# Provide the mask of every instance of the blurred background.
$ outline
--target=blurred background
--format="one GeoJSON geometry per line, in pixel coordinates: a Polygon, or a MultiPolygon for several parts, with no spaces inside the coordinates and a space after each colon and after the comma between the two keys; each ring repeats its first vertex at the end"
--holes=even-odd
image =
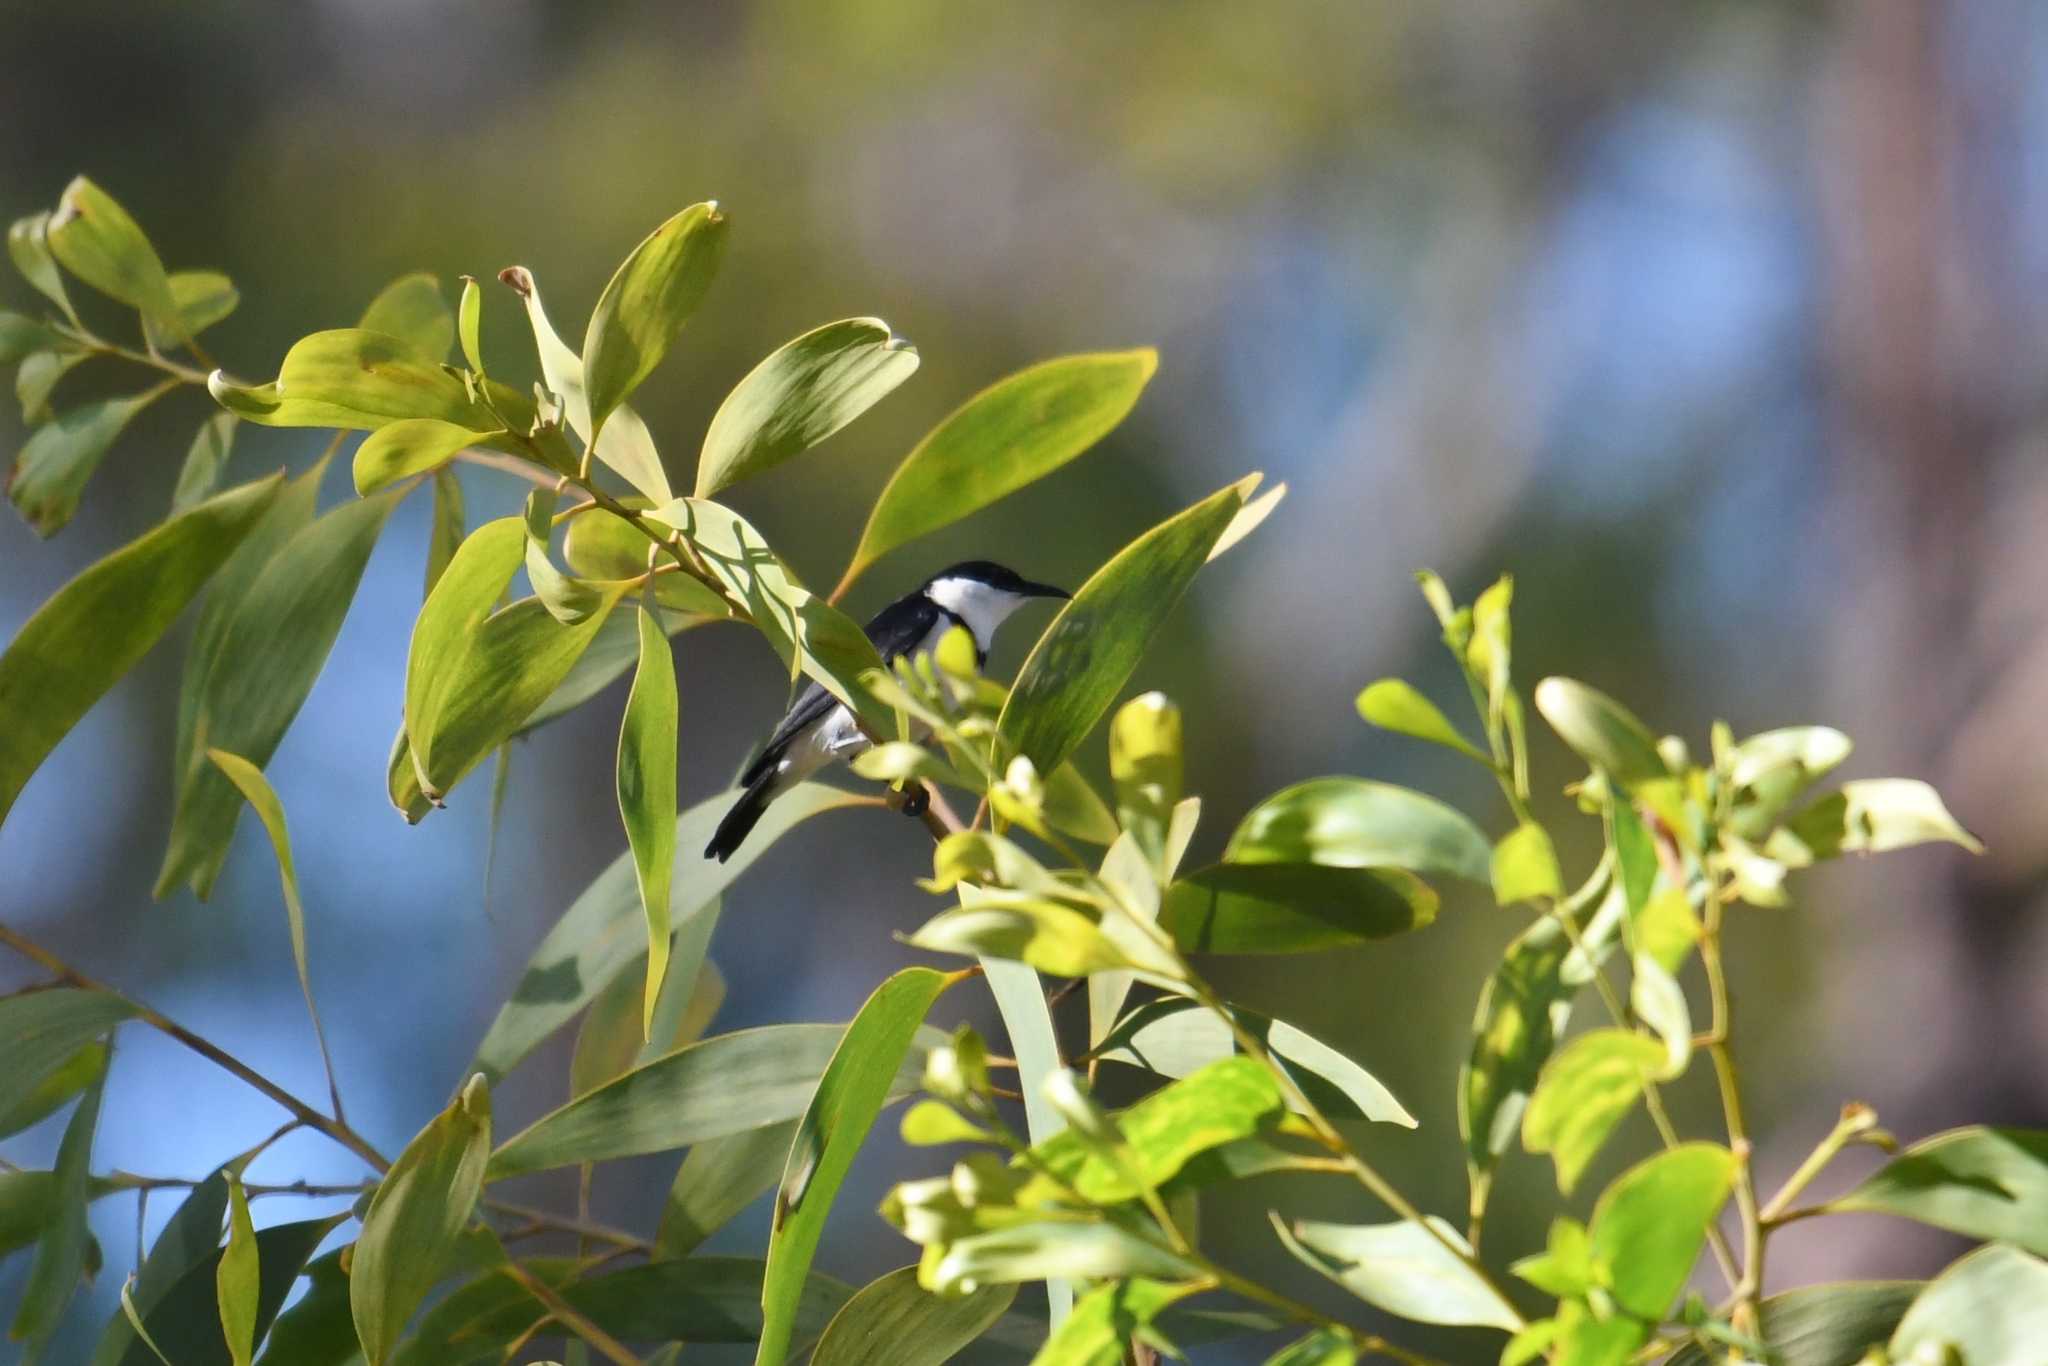
{"type": "MultiPolygon", "coordinates": [[[[0,0],[0,220],[50,206],[74,172],[92,175],[142,221],[171,267],[229,270],[244,302],[207,342],[233,372],[262,379],[303,332],[348,324],[392,276],[531,267],[571,338],[618,259],[665,215],[712,196],[733,216],[732,248],[714,293],[636,402],[681,477],[718,399],[762,354],[821,321],[876,313],[921,346],[922,372],[826,446],[735,495],[808,580],[833,581],[887,472],[925,429],[983,384],[1045,355],[1156,343],[1162,368],[1130,422],[1064,473],[878,566],[849,603],[863,615],[950,559],[985,555],[1070,585],[1151,523],[1252,468],[1294,490],[1262,532],[1205,574],[1134,681],[1182,701],[1208,853],[1263,792],[1318,773],[1358,773],[1426,787],[1505,827],[1479,776],[1358,722],[1351,698],[1371,678],[1403,673],[1449,704],[1460,694],[1409,573],[1433,565],[1464,598],[1514,572],[1518,675],[1571,671],[1699,746],[1717,715],[1738,731],[1825,720],[1858,740],[1847,774],[1927,776],[1992,850],[1975,863],[1944,846],[1804,876],[1792,911],[1740,913],[1731,926],[1739,1056],[1752,1088],[1760,1183],[1774,1188],[1854,1097],[1909,1139],[1960,1122],[2048,1123],[2048,941],[2036,909],[2048,860],[2048,661],[2044,329],[2048,327],[2048,11],[2020,0],[1811,3],[968,3],[915,0],[547,5],[534,0],[329,0],[164,6],[0,0]]],[[[490,785],[479,777],[417,829],[382,794],[428,527],[415,497],[388,529],[325,674],[269,769],[290,814],[308,904],[314,977],[355,1124],[393,1151],[443,1103],[531,946],[623,844],[611,790],[620,687],[518,747],[488,906],[481,894],[490,785]]],[[[213,902],[147,896],[165,839],[180,632],[96,708],[47,763],[0,832],[0,917],[312,1097],[323,1087],[292,972],[271,852],[247,820],[213,902]]],[[[1353,954],[1214,965],[1228,991],[1323,1035],[1375,1070],[1424,1122],[1360,1141],[1429,1210],[1464,1209],[1452,1085],[1481,978],[1524,919],[1456,887],[1433,928],[1353,954]]],[[[879,977],[918,956],[894,940],[931,913],[924,832],[884,812],[850,811],[802,827],[731,893],[711,952],[732,987],[717,1027],[848,1018],[879,977]]],[[[117,1054],[94,1165],[196,1178],[281,1119],[267,1101],[139,1028],[117,1054]]],[[[76,571],[160,519],[203,397],[165,399],[115,449],[74,524],[47,544],[0,516],[0,640],[76,571]]],[[[686,803],[720,789],[785,700],[776,661],[752,634],[722,627],[679,639],[686,803]]],[[[1955,1251],[1942,1236],[1899,1223],[1800,1223],[1773,1242],[1772,1290],[1827,1277],[1926,1275],[1955,1251]]],[[[1308,1199],[1322,1218],[1383,1217],[1344,1186],[1252,1186],[1204,1211],[1207,1239],[1244,1267],[1323,1294],[1272,1242],[1265,1207],[1308,1199]]],[[[871,1211],[890,1181],[934,1166],[884,1136],[861,1158],[819,1262],[857,1282],[915,1258],[871,1211]]],[[[1493,1259],[1523,1254],[1651,1138],[1638,1114],[1574,1201],[1558,1201],[1546,1161],[1510,1156],[1487,1237],[1493,1259]]],[[[90,1341],[136,1251],[131,1199],[94,1208],[108,1267],[68,1342],[90,1341]]],[[[593,1193],[598,1217],[648,1227],[674,1159],[608,1170],[593,1193]]],[[[566,1036],[500,1089],[506,1131],[563,1099],[566,1036]]],[[[303,1134],[269,1152],[253,1179],[359,1180],[345,1153],[303,1134]]],[[[232,477],[309,462],[323,435],[242,428],[232,477]]],[[[531,343],[509,293],[487,285],[485,341],[495,371],[530,365],[531,343]]],[[[472,523],[515,507],[513,480],[466,469],[472,523]]],[[[1537,781],[1557,815],[1575,767],[1544,732],[1537,781]]],[[[1396,1335],[1458,1359],[1492,1360],[1497,1335],[1396,1335]]],[[[1705,1066],[1673,1098],[1682,1124],[1718,1123],[1705,1066]]],[[[758,1253],[768,1234],[763,1205],[711,1246],[758,1253]]],[[[12,1161],[47,1164],[59,1131],[50,1123],[6,1145],[12,1161]]],[[[1014,669],[1043,615],[1013,625],[995,667],[1014,669]]],[[[1583,872],[1597,833],[1578,821],[1566,868],[1583,872]]],[[[568,1208],[572,1173],[522,1192],[568,1208]]],[[[0,1263],[0,1304],[14,1303],[28,1266],[0,1263]]],[[[1260,1360],[1259,1343],[1197,1352],[1198,1361],[1260,1360]]],[[[0,303],[34,312],[39,301],[9,273],[0,303]]],[[[258,1224],[302,1215],[281,1199],[258,1205],[258,1224]]],[[[1822,1194],[1875,1163],[1852,1153],[1822,1194]]],[[[24,435],[0,404],[0,451],[24,435]]]]}

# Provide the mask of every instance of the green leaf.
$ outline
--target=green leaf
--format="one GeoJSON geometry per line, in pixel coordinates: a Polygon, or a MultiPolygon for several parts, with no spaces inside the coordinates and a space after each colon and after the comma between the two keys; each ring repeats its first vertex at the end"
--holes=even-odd
{"type": "Polygon", "coordinates": [[[1491,767],[1491,759],[1466,740],[1435,705],[1410,685],[1399,679],[1388,678],[1374,682],[1359,693],[1355,703],[1360,716],[1369,724],[1451,748],[1491,767]]]}
{"type": "Polygon", "coordinates": [[[240,1179],[230,1179],[228,1241],[216,1271],[216,1287],[221,1327],[233,1366],[251,1366],[256,1340],[256,1320],[260,1287],[260,1260],[246,1194],[240,1179]]]}
{"type": "Polygon", "coordinates": [[[110,1058],[108,1043],[97,1040],[86,1044],[43,1074],[15,1104],[0,1113],[0,1137],[24,1131],[55,1112],[86,1088],[104,1077],[110,1058]]]}
{"type": "Polygon", "coordinates": [[[852,560],[834,596],[840,596],[870,564],[903,545],[969,515],[1064,465],[1108,434],[1129,414],[1157,366],[1156,351],[1145,349],[1076,355],[1043,362],[1004,379],[967,401],[922,440],[897,468],[874,506],[852,560]]]}
{"type": "Polygon", "coordinates": [[[911,1053],[917,1030],[939,995],[967,974],[946,974],[915,966],[892,975],[870,996],[839,1042],[797,1129],[778,1193],[762,1291],[763,1325],[756,1366],[778,1366],[787,1356],[803,1286],[828,1214],[851,1165],[911,1053]]]}
{"type": "Polygon", "coordinates": [[[1631,1011],[1637,1019],[1654,1031],[1666,1048],[1666,1060],[1658,1075],[1659,1080],[1673,1080],[1684,1072],[1692,1054],[1692,1028],[1690,1012],[1682,989],[1674,977],[1651,954],[1638,952],[1634,957],[1630,996],[1631,1011]]]}
{"type": "Polygon", "coordinates": [[[914,946],[939,952],[1017,960],[1057,976],[1082,977],[1096,972],[1133,967],[1132,959],[1087,914],[1061,904],[1024,895],[988,893],[971,903],[943,911],[920,927],[907,941],[914,946]]]}
{"type": "Polygon", "coordinates": [[[348,1366],[361,1360],[348,1301],[349,1280],[341,1265],[342,1249],[317,1258],[303,1268],[310,1287],[288,1310],[278,1315],[269,1333],[257,1366],[348,1366]]]}
{"type": "Polygon", "coordinates": [[[1996,1244],[1976,1249],[1947,1268],[1921,1291],[1895,1330],[1888,1344],[1891,1361],[1953,1361],[1952,1352],[1968,1364],[2022,1362],[2038,1354],[2041,1343],[2048,1340],[2048,1263],[2020,1250],[1996,1244]]]}
{"type": "Polygon", "coordinates": [[[428,272],[416,272],[399,277],[380,291],[363,313],[358,328],[382,334],[402,340],[417,358],[437,366],[444,362],[455,338],[456,324],[436,276],[428,272]]]}
{"type": "Polygon", "coordinates": [[[238,421],[232,413],[222,411],[212,414],[198,429],[180,471],[173,495],[171,516],[180,515],[213,494],[218,486],[230,454],[238,421]]]}
{"type": "Polygon", "coordinates": [[[162,262],[142,230],[119,203],[82,175],[68,185],[47,224],[48,249],[69,272],[101,292],[138,310],[164,333],[177,334],[183,327],[162,262]]]}
{"type": "Polygon", "coordinates": [[[67,1124],[59,1147],[52,1178],[50,1216],[38,1244],[35,1257],[9,1335],[30,1341],[32,1359],[55,1332],[84,1271],[90,1234],[87,1219],[91,1152],[100,1111],[102,1088],[98,1082],[87,1088],[67,1124]]]}
{"type": "MultiPolygon", "coordinates": [[[[1261,1040],[1322,1110],[1341,1118],[1362,1118],[1414,1128],[1417,1123],[1386,1087],[1357,1063],[1294,1025],[1234,1005],[1230,1008],[1240,1026],[1261,1040]]],[[[1141,1066],[1166,1077],[1185,1077],[1206,1064],[1236,1053],[1236,1041],[1226,1021],[1188,998],[1167,996],[1147,1003],[1123,1018],[1092,1053],[1098,1058],[1141,1066]]]]}
{"type": "MultiPolygon", "coordinates": [[[[1459,1079],[1459,1122],[1466,1149],[1473,1210],[1483,1210],[1493,1168],[1517,1132],[1539,1074],[1569,1019],[1574,995],[1588,979],[1591,968],[1554,916],[1545,916],[1514,940],[1480,994],[1473,1025],[1473,1044],[1459,1079]]],[[[1624,894],[1610,881],[1604,864],[1591,881],[1557,912],[1573,916],[1579,934],[1597,961],[1611,951],[1625,913],[1624,894]]]]}
{"type": "Polygon", "coordinates": [[[485,371],[480,348],[480,290],[477,281],[472,277],[465,275],[458,305],[458,330],[463,356],[470,369],[480,375],[485,371]]]}
{"type": "MultiPolygon", "coordinates": [[[[606,1085],[555,1110],[505,1142],[492,1159],[488,1177],[494,1181],[524,1172],[675,1149],[705,1140],[759,1128],[803,1115],[844,1029],[838,1025],[794,1024],[749,1029],[705,1039],[642,1065],[606,1085]]],[[[915,1055],[897,1074],[896,1092],[906,1095],[917,1089],[923,1058],[915,1055]]]]}
{"type": "Polygon", "coordinates": [[[1689,1278],[1711,1226],[1733,1188],[1738,1160],[1725,1148],[1709,1143],[1688,1143],[1648,1158],[1617,1177],[1597,1201],[1589,1224],[1592,1256],[1617,1304],[1630,1314],[1653,1323],[1663,1318],[1689,1278]]]}
{"type": "Polygon", "coordinates": [[[1523,1322],[1518,1312],[1492,1285],[1444,1245],[1445,1240],[1469,1256],[1470,1248],[1447,1222],[1429,1215],[1429,1223],[1442,1238],[1407,1220],[1382,1225],[1349,1225],[1297,1220],[1291,1228],[1275,1214],[1273,1225],[1290,1252],[1358,1297],[1397,1316],[1417,1322],[1450,1325],[1483,1325],[1515,1331],[1523,1322]]]}
{"type": "Polygon", "coordinates": [[[1130,831],[1164,882],[1163,864],[1167,830],[1175,805],[1181,800],[1183,781],[1183,729],[1180,709],[1163,694],[1155,691],[1125,702],[1112,719],[1109,742],[1111,776],[1117,799],[1117,820],[1130,831]]]}
{"type": "Polygon", "coordinates": [[[56,304],[74,324],[79,321],[66,293],[58,266],[48,241],[48,227],[52,215],[46,211],[15,220],[9,228],[7,243],[10,256],[20,274],[39,292],[56,304]]]}
{"type": "Polygon", "coordinates": [[[1847,782],[1841,789],[1789,819],[1786,827],[1816,859],[1832,858],[1846,852],[1873,853],[1894,850],[1928,842],[1944,841],[1958,844],[1973,853],[1983,853],[1983,845],[1950,815],[1936,790],[1922,781],[1906,779],[1876,779],[1847,782]]]}
{"type": "Polygon", "coordinates": [[[769,1125],[694,1143],[675,1176],[662,1213],[655,1243],[664,1257],[684,1257],[756,1199],[779,1185],[799,1120],[793,1118],[769,1125]]]}
{"type": "Polygon", "coordinates": [[[1220,864],[1207,867],[1174,882],[1167,890],[1160,920],[1184,953],[1295,953],[1347,946],[1428,926],[1434,919],[1439,905],[1436,893],[1412,874],[1396,869],[1347,868],[1308,864],[1220,864]]]}
{"type": "Polygon", "coordinates": [[[364,1217],[350,1272],[352,1317],[367,1361],[373,1366],[385,1363],[411,1315],[440,1278],[480,1196],[491,1142],[491,1095],[480,1077],[472,1078],[456,1100],[410,1142],[381,1181],[364,1217]]]}
{"type": "Polygon", "coordinates": [[[1061,765],[1044,778],[1043,810],[1045,819],[1052,829],[1072,838],[1096,845],[1109,845],[1117,839],[1120,831],[1117,819],[1095,789],[1070,761],[1061,765]]]}
{"type": "Polygon", "coordinates": [[[1492,851],[1491,876],[1496,901],[1504,907],[1520,901],[1536,901],[1552,899],[1562,895],[1562,880],[1553,844],[1543,826],[1527,821],[1504,837],[1492,851]]]}
{"type": "Polygon", "coordinates": [[[1064,1325],[1058,1327],[1033,1359],[1032,1366],[1113,1366],[1123,1359],[1126,1347],[1173,1303],[1201,1290],[1200,1284],[1181,1285],[1146,1279],[1133,1279],[1100,1286],[1082,1299],[1064,1325]]]}
{"type": "Polygon", "coordinates": [[[1671,776],[1649,732],[1633,715],[1607,695],[1571,679],[1550,676],[1538,684],[1534,696],[1536,706],[1565,742],[1585,761],[1609,775],[1626,790],[1642,782],[1671,776]]]}
{"type": "Polygon", "coordinates": [[[680,211],[641,242],[619,267],[600,297],[589,323],[583,352],[593,433],[601,432],[610,413],[654,370],[707,292],[724,253],[727,220],[712,201],[680,211]]]}
{"type": "Polygon", "coordinates": [[[1824,726],[1799,726],[1764,732],[1746,739],[1734,748],[1728,764],[1728,781],[1737,790],[1731,824],[1743,839],[1761,839],[1783,812],[1816,781],[1845,760],[1852,748],[1849,738],[1840,731],[1824,726]]]}
{"type": "Polygon", "coordinates": [[[1497,731],[1505,715],[1511,670],[1511,631],[1510,612],[1513,590],[1512,575],[1504,575],[1479,595],[1472,608],[1470,641],[1466,648],[1464,663],[1485,688],[1489,729],[1497,731]]]}
{"type": "Polygon", "coordinates": [[[917,1267],[911,1266],[891,1272],[859,1290],[831,1320],[811,1357],[812,1366],[940,1366],[986,1331],[1008,1309],[1015,1296],[1014,1285],[991,1286],[963,1296],[947,1298],[931,1294],[917,1285],[917,1267]]]}
{"type": "Polygon", "coordinates": [[[89,353],[79,352],[60,354],[54,351],[38,351],[23,359],[16,375],[16,391],[25,423],[36,424],[50,421],[53,415],[49,400],[56,385],[65,375],[89,358],[89,353]]]}
{"type": "Polygon", "coordinates": [[[1284,1348],[1266,1361],[1265,1366],[1356,1366],[1359,1350],[1348,1338],[1326,1329],[1318,1329],[1284,1348]]]}
{"type": "Polygon", "coordinates": [[[0,1258],[36,1242],[48,1226],[55,1207],[55,1176],[51,1171],[0,1170],[0,1258]]]}
{"type": "Polygon", "coordinates": [[[1522,1121],[1522,1137],[1527,1151],[1552,1155],[1560,1191],[1568,1194],[1612,1131],[1638,1100],[1647,1082],[1660,1077],[1666,1052],[1657,1040],[1626,1030],[1606,1027],[1575,1038],[1544,1067],[1522,1121]]]}
{"type": "Polygon", "coordinates": [[[264,563],[226,613],[218,634],[188,673],[196,697],[184,770],[178,773],[171,834],[154,893],[160,897],[181,883],[208,897],[225,861],[242,805],[234,786],[205,758],[201,745],[237,754],[259,769],[268,764],[319,677],[350,608],[366,566],[398,497],[393,494],[337,507],[294,534],[264,563]]]}
{"type": "Polygon", "coordinates": [[[168,328],[144,315],[144,331],[149,344],[158,351],[171,351],[187,344],[200,333],[230,316],[240,302],[240,294],[228,276],[215,270],[171,272],[168,283],[179,326],[168,328]]]}
{"type": "MultiPolygon", "coordinates": [[[[1760,1303],[1761,1333],[1779,1366],[1846,1366],[1862,1357],[1866,1348],[1886,1341],[1922,1287],[1922,1282],[1891,1281],[1887,1282],[1854,1282],[1810,1285],[1767,1298],[1760,1303]]],[[[1714,1366],[1717,1357],[1696,1344],[1686,1344],[1669,1359],[1665,1366],[1714,1366]]]]}
{"type": "MultiPolygon", "coordinates": [[[[217,1246],[217,1223],[206,1246],[193,1248],[196,1259],[182,1271],[143,1315],[144,1328],[166,1357],[180,1366],[226,1366],[232,1359],[224,1336],[218,1300],[218,1284],[225,1251],[217,1246]]],[[[255,1231],[259,1286],[254,1318],[253,1338],[260,1343],[302,1270],[323,1239],[347,1216],[337,1215],[271,1226],[255,1231]]],[[[122,1327],[129,1330],[118,1366],[157,1366],[158,1359],[124,1321],[122,1327]]],[[[281,1358],[296,1366],[312,1366],[303,1358],[281,1358]]],[[[274,1350],[267,1359],[278,1359],[274,1350]]]]}
{"type": "Polygon", "coordinates": [[[431,417],[397,420],[376,430],[359,445],[353,463],[353,483],[359,495],[370,495],[408,478],[446,464],[458,451],[483,443],[502,433],[478,432],[431,417]]]}
{"type": "MultiPolygon", "coordinates": [[[[1044,1091],[1045,1079],[1062,1066],[1058,1042],[1042,979],[1027,964],[985,957],[979,961],[1002,1020],[1018,1070],[1018,1086],[1024,1098],[1027,1136],[1034,1144],[1042,1143],[1065,1127],[1065,1120],[1046,1098],[1044,1091]]],[[[1071,1310],[1074,1297],[1073,1283],[1059,1277],[1047,1280],[1051,1330],[1057,1331],[1071,1310]]]]}
{"type": "Polygon", "coordinates": [[[1350,868],[1402,868],[1421,873],[1443,873],[1486,884],[1491,853],[1487,838],[1465,816],[1438,800],[1402,787],[1349,777],[1327,777],[1296,784],[1259,803],[1240,823],[1225,851],[1225,862],[1236,864],[1304,864],[1350,868]]]}
{"type": "Polygon", "coordinates": [[[1561,1299],[1583,1297],[1601,1281],[1594,1262],[1589,1235],[1585,1227],[1573,1219],[1560,1216],[1551,1222],[1545,1252],[1517,1260],[1510,1268],[1513,1273],[1551,1296],[1561,1299]]]}
{"type": "Polygon", "coordinates": [[[53,420],[38,428],[21,450],[8,481],[7,493],[17,510],[40,536],[48,537],[66,525],[75,512],[87,482],[122,431],[147,406],[176,385],[167,381],[135,395],[90,402],[57,415],[53,420]]]}
{"type": "Polygon", "coordinates": [[[0,998],[0,1050],[7,1057],[7,1065],[0,1069],[0,1113],[13,1114],[32,1110],[38,1089],[48,1078],[69,1066],[82,1049],[108,1035],[118,1024],[134,1016],[135,1006],[106,992],[60,987],[28,991],[0,998]]]}
{"type": "Polygon", "coordinates": [[[62,350],[69,344],[64,336],[39,320],[8,310],[0,310],[0,365],[16,364],[34,352],[62,350]]]}
{"type": "Polygon", "coordinates": [[[999,730],[1013,752],[1029,757],[1040,772],[1050,771],[1068,756],[1110,707],[1169,613],[1185,593],[1219,535],[1243,503],[1250,480],[1228,486],[1143,534],[1094,574],[1061,609],[1022,665],[999,720],[999,730]]]}
{"type": "MultiPolygon", "coordinates": [[[[274,383],[254,386],[237,385],[216,370],[207,383],[217,402],[238,416],[261,425],[373,430],[400,419],[434,418],[472,431],[491,432],[505,425],[475,399],[455,373],[426,358],[407,340],[376,331],[359,328],[314,332],[294,344],[286,354],[274,383]]],[[[489,392],[508,421],[531,416],[531,402],[521,406],[513,392],[496,386],[489,392]]]]}
{"type": "Polygon", "coordinates": [[[824,441],[889,393],[918,369],[919,355],[913,345],[892,335],[887,324],[876,318],[856,318],[824,325],[784,345],[757,365],[724,400],[708,428],[699,460],[695,495],[707,498],[824,441]]]}
{"type": "Polygon", "coordinates": [[[637,609],[640,659],[624,713],[617,754],[617,796],[634,861],[647,928],[648,960],[644,997],[643,1033],[652,1038],[654,1011],[666,971],[670,936],[670,885],[675,861],[678,697],[674,666],[667,637],[653,614],[644,606],[637,609]]]}
{"type": "MultiPolygon", "coordinates": [[[[1060,1221],[1024,1223],[957,1239],[933,1265],[929,1278],[934,1289],[944,1293],[980,1285],[1052,1278],[1179,1278],[1200,1275],[1200,1265],[1109,1223],[1060,1221]]],[[[1085,1299],[1058,1333],[1070,1334],[1084,1313],[1085,1299]]]]}
{"type": "MultiPolygon", "coordinates": [[[[148,1315],[189,1270],[203,1263],[210,1265],[220,1250],[222,1228],[228,1204],[227,1176],[224,1168],[213,1173],[192,1190],[170,1218],[135,1275],[131,1297],[140,1315],[148,1315]]],[[[127,1315],[118,1312],[110,1319],[92,1356],[92,1366],[120,1366],[137,1341],[127,1315]]],[[[354,1345],[352,1329],[349,1336],[351,1350],[354,1345]]]]}
{"type": "Polygon", "coordinates": [[[435,472],[431,531],[428,546],[423,597],[429,596],[465,538],[465,507],[461,483],[453,468],[445,466],[435,472]]]}
{"type": "Polygon", "coordinates": [[[243,757],[210,747],[206,755],[256,812],[269,837],[279,867],[295,965],[333,1098],[337,1115],[341,1111],[331,1058],[311,987],[304,914],[283,806],[260,769],[243,757]]]}
{"type": "Polygon", "coordinates": [[[1913,1145],[1847,1194],[1829,1203],[1829,1210],[1879,1212],[1912,1219],[1977,1239],[2010,1243],[2036,1254],[2048,1254],[2048,1132],[1972,1125],[1939,1134],[1913,1145]]]}
{"type": "MultiPolygon", "coordinates": [[[[511,995],[489,1027],[468,1070],[481,1073],[494,1085],[544,1040],[577,1015],[645,950],[645,923],[634,858],[628,853],[620,855],[579,895],[535,949],[511,995]]],[[[680,865],[670,886],[670,921],[681,934],[700,916],[715,913],[716,899],[786,832],[812,816],[864,802],[857,794],[807,782],[781,795],[764,815],[756,835],[726,863],[691,858],[680,865]]],[[[730,790],[693,805],[677,819],[677,847],[701,848],[738,793],[730,790]]]]}

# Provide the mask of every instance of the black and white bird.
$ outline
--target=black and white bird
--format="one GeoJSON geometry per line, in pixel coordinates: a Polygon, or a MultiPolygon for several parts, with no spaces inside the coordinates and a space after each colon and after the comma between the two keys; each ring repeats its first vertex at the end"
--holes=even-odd
{"type": "MultiPolygon", "coordinates": [[[[1066,590],[1027,580],[1008,568],[986,561],[967,561],[945,569],[874,616],[864,629],[884,663],[931,650],[951,627],[963,626],[973,638],[978,662],[985,662],[996,628],[1024,603],[1039,598],[1068,599],[1066,590]]],[[[745,790],[721,822],[705,851],[706,857],[724,861],[740,846],[773,799],[829,763],[848,759],[871,745],[846,706],[815,682],[804,688],[739,780],[745,790]]]]}

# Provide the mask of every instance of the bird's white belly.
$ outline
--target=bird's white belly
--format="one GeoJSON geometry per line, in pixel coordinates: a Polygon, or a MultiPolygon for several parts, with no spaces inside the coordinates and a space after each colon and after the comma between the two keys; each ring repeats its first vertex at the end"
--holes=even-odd
{"type": "MultiPolygon", "coordinates": [[[[868,737],[862,732],[849,709],[843,703],[837,705],[822,719],[794,742],[777,765],[778,786],[794,783],[807,778],[830,763],[845,760],[871,747],[868,737]]],[[[914,650],[912,654],[928,654],[954,623],[942,617],[914,650]]]]}

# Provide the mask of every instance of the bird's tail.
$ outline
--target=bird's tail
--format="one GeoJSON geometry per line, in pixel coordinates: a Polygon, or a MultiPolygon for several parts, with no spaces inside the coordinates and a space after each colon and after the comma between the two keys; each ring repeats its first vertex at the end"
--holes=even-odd
{"type": "Polygon", "coordinates": [[[775,795],[773,785],[774,771],[772,767],[749,784],[721,821],[705,850],[705,856],[723,863],[743,842],[762,816],[775,795]]]}

